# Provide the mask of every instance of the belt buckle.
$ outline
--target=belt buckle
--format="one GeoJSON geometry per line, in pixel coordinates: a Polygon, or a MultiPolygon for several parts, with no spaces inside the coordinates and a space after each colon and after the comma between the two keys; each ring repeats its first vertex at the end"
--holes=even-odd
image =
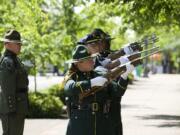
{"type": "Polygon", "coordinates": [[[92,111],[98,111],[99,107],[98,109],[98,103],[92,103],[92,111]]]}

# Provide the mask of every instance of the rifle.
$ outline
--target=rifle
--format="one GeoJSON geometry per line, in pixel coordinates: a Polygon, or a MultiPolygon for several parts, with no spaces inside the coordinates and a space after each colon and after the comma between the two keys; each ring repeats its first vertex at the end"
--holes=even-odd
{"type": "Polygon", "coordinates": [[[93,87],[91,90],[87,91],[84,92],[79,94],[79,101],[81,102],[84,98],[89,96],[92,95],[93,95],[97,92],[103,90],[103,88],[107,86],[110,82],[122,74],[126,71],[126,65],[129,64],[133,64],[135,66],[139,65],[140,64],[141,64],[143,59],[157,53],[161,51],[162,50],[157,50],[153,52],[142,57],[137,58],[129,62],[122,65],[118,66],[115,68],[111,70],[110,70],[104,75],[102,76],[108,79],[108,81],[104,86],[100,87],[93,87]]]}
{"type": "MultiPolygon", "coordinates": [[[[127,56],[127,57],[129,60],[130,61],[131,61],[137,58],[142,57],[140,56],[144,53],[148,53],[146,52],[152,51],[159,48],[159,46],[158,46],[145,50],[138,52],[132,54],[127,56]]],[[[112,69],[120,65],[121,64],[119,60],[120,59],[115,59],[117,60],[114,60],[106,65],[105,64],[105,68],[110,69],[112,69]]]]}
{"type": "MultiPolygon", "coordinates": [[[[157,37],[152,38],[148,37],[150,38],[144,38],[139,41],[132,43],[130,43],[129,47],[131,47],[133,51],[142,51],[144,46],[149,45],[147,44],[152,44],[159,41],[159,38],[157,37]]],[[[121,49],[114,52],[110,54],[109,54],[107,58],[112,59],[110,60],[114,60],[120,57],[125,55],[124,49],[122,47],[121,49]]]]}

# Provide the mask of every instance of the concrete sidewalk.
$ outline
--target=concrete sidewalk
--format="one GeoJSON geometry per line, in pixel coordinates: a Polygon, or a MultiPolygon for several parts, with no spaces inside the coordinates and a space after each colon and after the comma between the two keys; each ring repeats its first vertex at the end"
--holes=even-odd
{"type": "MultiPolygon", "coordinates": [[[[122,102],[122,115],[124,130],[124,135],[180,135],[180,109],[179,105],[180,101],[180,75],[153,75],[148,78],[141,78],[137,81],[134,82],[134,85],[129,85],[128,89],[123,97],[122,102]]],[[[26,122],[24,135],[65,135],[67,123],[69,121],[65,119],[59,120],[61,119],[39,119],[31,120],[27,119],[26,122]]],[[[2,130],[0,125],[0,134],[2,134],[2,130]]]]}
{"type": "Polygon", "coordinates": [[[124,96],[122,102],[123,109],[122,110],[122,115],[124,127],[124,135],[180,135],[180,109],[179,105],[180,101],[180,75],[154,75],[149,78],[143,78],[138,81],[134,83],[136,85],[131,85],[129,86],[127,91],[124,96]]]}

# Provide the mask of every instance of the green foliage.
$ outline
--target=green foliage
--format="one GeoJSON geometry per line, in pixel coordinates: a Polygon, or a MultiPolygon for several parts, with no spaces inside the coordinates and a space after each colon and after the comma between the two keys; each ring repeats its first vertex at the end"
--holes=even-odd
{"type": "Polygon", "coordinates": [[[50,89],[45,90],[45,94],[46,93],[50,95],[58,97],[62,102],[64,105],[65,103],[65,99],[64,88],[59,85],[63,85],[62,84],[58,85],[59,84],[55,85],[54,85],[49,88],[50,89]]]}
{"type": "Polygon", "coordinates": [[[61,117],[61,113],[63,104],[62,103],[59,99],[58,97],[52,95],[40,93],[31,93],[29,94],[30,106],[30,110],[28,116],[28,118],[57,118],[61,117]]]}
{"type": "MultiPolygon", "coordinates": [[[[95,2],[91,2],[90,0],[35,0],[0,0],[0,37],[3,37],[5,30],[14,28],[21,32],[23,39],[23,47],[21,57],[25,60],[29,60],[34,66],[31,70],[31,74],[35,75],[39,69],[44,70],[46,65],[50,63],[51,64],[60,66],[61,70],[64,70],[64,62],[71,58],[71,53],[78,40],[86,35],[86,34],[91,32],[93,28],[101,28],[115,38],[112,42],[112,49],[119,49],[124,43],[131,42],[151,33],[156,33],[160,40],[157,44],[168,51],[165,52],[173,52],[172,60],[176,61],[180,56],[180,43],[179,39],[180,33],[180,0],[95,0],[95,2]],[[128,30],[134,31],[135,35],[133,40],[128,39],[128,30]]],[[[30,93],[30,105],[31,109],[29,117],[59,117],[62,108],[62,104],[59,98],[64,102],[64,95],[63,90],[60,90],[58,84],[47,90],[47,93],[30,93]]],[[[2,51],[3,46],[0,44],[0,51],[2,51]]]]}
{"type": "Polygon", "coordinates": [[[135,30],[142,33],[144,30],[152,27],[161,26],[167,26],[170,28],[174,25],[178,25],[179,27],[180,23],[179,18],[180,18],[179,11],[180,7],[179,4],[180,4],[178,0],[151,0],[147,1],[145,0],[137,1],[139,0],[135,0],[125,1],[121,2],[122,6],[121,11],[123,13],[122,16],[124,19],[124,23],[128,24],[135,30]]]}
{"type": "MultiPolygon", "coordinates": [[[[21,56],[24,60],[29,60],[35,67],[31,69],[31,73],[36,74],[38,69],[45,70],[46,65],[50,63],[51,64],[60,66],[62,71],[64,68],[64,62],[71,57],[71,52],[77,41],[78,40],[83,37],[93,29],[98,27],[111,34],[111,36],[116,38],[112,43],[112,48],[117,49],[127,42],[131,42],[150,33],[156,33],[161,38],[159,43],[162,47],[169,46],[169,44],[175,43],[180,34],[179,32],[180,24],[180,4],[179,0],[107,0],[95,0],[95,2],[91,2],[90,0],[54,0],[50,1],[46,0],[0,0],[1,3],[0,8],[0,36],[2,37],[4,33],[7,29],[14,28],[21,32],[24,42],[24,44],[21,56]],[[127,35],[127,30],[131,30],[135,31],[135,37],[133,40],[129,40],[127,35]]],[[[2,50],[2,46],[0,46],[0,50],[2,50]]]]}
{"type": "Polygon", "coordinates": [[[180,1],[178,0],[132,0],[96,0],[96,4],[102,3],[105,4],[115,4],[115,5],[120,7],[118,12],[116,13],[123,18],[123,20],[124,26],[126,29],[131,28],[137,31],[142,33],[144,30],[152,27],[161,26],[167,26],[170,28],[174,25],[180,26],[180,13],[179,15],[180,9],[180,1]]]}
{"type": "Polygon", "coordinates": [[[133,84],[134,79],[134,75],[133,74],[129,74],[128,76],[129,82],[127,83],[132,84],[133,84]]]}

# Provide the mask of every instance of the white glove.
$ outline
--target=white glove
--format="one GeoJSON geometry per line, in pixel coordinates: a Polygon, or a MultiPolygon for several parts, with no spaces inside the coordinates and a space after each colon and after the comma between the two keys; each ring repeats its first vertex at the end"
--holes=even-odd
{"type": "Polygon", "coordinates": [[[91,87],[98,86],[104,86],[104,85],[108,80],[105,78],[100,76],[95,78],[94,78],[90,80],[91,83],[91,87]]]}
{"type": "Polygon", "coordinates": [[[120,57],[119,60],[121,64],[124,64],[129,62],[129,59],[128,58],[124,56],[125,57],[120,57]]]}
{"type": "Polygon", "coordinates": [[[94,69],[96,71],[104,72],[108,72],[108,70],[102,66],[99,66],[94,69]]]}
{"type": "Polygon", "coordinates": [[[121,76],[125,81],[127,78],[129,73],[131,73],[134,69],[135,67],[131,64],[127,64],[126,67],[126,72],[121,75],[121,76]]]}
{"type": "Polygon", "coordinates": [[[133,49],[129,46],[125,46],[123,49],[126,55],[129,55],[133,53],[133,49]]]}
{"type": "Polygon", "coordinates": [[[103,61],[100,61],[101,65],[104,67],[111,62],[111,60],[107,58],[103,61]]]}

